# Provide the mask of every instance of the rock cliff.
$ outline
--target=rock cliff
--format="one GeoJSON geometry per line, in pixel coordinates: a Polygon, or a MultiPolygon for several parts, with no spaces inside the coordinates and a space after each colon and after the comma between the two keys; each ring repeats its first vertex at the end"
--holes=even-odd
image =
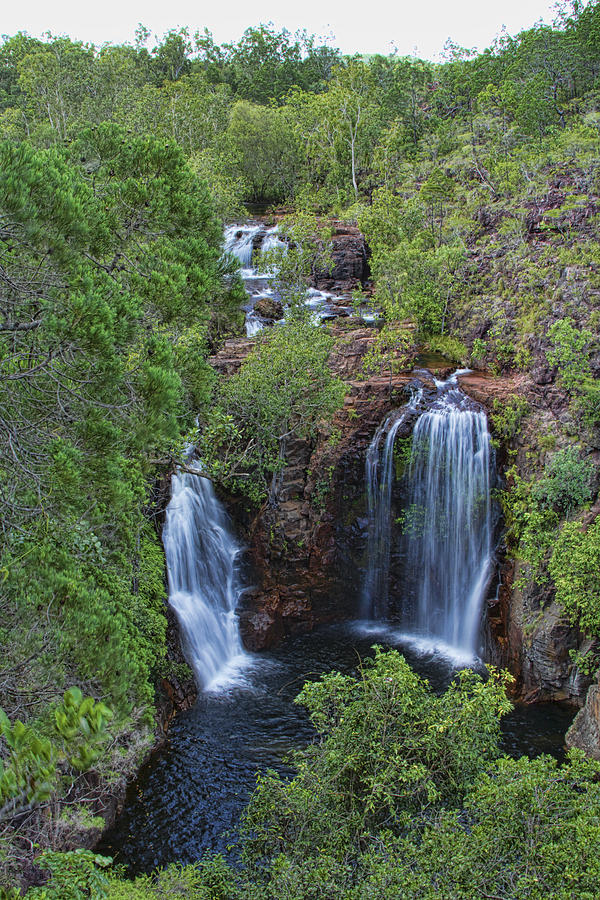
{"type": "MultiPolygon", "coordinates": [[[[291,633],[356,615],[366,548],[366,507],[364,469],[366,451],[376,429],[390,411],[405,405],[413,375],[409,370],[397,375],[361,375],[362,363],[376,335],[372,329],[339,324],[332,329],[337,341],[330,362],[333,370],[349,384],[344,406],[313,443],[294,439],[286,449],[286,465],[274,503],[263,508],[245,527],[257,587],[247,593],[241,615],[244,642],[253,651],[269,647],[291,633]]],[[[499,531],[497,575],[488,596],[489,658],[516,674],[518,694],[528,700],[556,699],[582,702],[588,682],[574,675],[570,651],[583,645],[580,632],[568,624],[554,600],[551,588],[535,586],[520,588],[520,568],[507,558],[499,531]]],[[[560,397],[525,375],[493,376],[480,371],[459,376],[461,389],[488,410],[493,430],[494,412],[506,406],[516,394],[527,399],[534,412],[524,432],[515,435],[513,453],[526,457],[531,431],[542,429],[560,397]]],[[[211,362],[224,375],[236,371],[251,347],[250,340],[229,340],[211,362]]],[[[392,594],[401,592],[401,561],[392,557],[390,571],[392,594]]],[[[415,422],[407,419],[398,434],[398,440],[408,436],[415,422]]],[[[501,447],[497,455],[501,469],[506,461],[501,447]]]]}

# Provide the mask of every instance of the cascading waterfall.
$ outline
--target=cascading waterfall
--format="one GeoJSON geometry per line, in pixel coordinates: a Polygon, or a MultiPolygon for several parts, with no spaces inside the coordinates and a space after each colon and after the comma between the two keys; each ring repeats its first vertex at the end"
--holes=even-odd
{"type": "Polygon", "coordinates": [[[410,401],[401,413],[395,413],[388,417],[376,432],[367,452],[365,469],[367,496],[368,530],[367,565],[363,587],[362,606],[363,615],[367,618],[383,618],[387,615],[391,536],[391,501],[393,477],[393,453],[395,438],[400,427],[410,413],[416,410],[422,396],[422,388],[412,394],[410,401]],[[381,451],[381,444],[384,434],[383,451],[381,451]]]}
{"type": "Polygon", "coordinates": [[[277,226],[274,226],[265,232],[261,247],[261,253],[265,253],[278,247],[284,249],[288,246],[279,236],[279,230],[277,226]]]}
{"type": "Polygon", "coordinates": [[[430,408],[420,416],[413,431],[411,458],[406,477],[408,492],[403,524],[406,565],[406,592],[410,601],[405,618],[412,632],[466,657],[477,656],[481,619],[481,607],[491,568],[493,526],[490,494],[492,461],[492,451],[485,413],[474,405],[457,387],[455,378],[438,385],[438,398],[430,408]]]}
{"type": "Polygon", "coordinates": [[[225,512],[216,497],[210,481],[198,474],[180,472],[172,476],[171,499],[167,508],[163,537],[169,584],[169,602],[178,617],[185,656],[192,668],[201,689],[212,689],[225,683],[249,660],[242,647],[235,609],[242,590],[238,562],[241,548],[231,533],[225,512]]]}
{"type": "Polygon", "coordinates": [[[233,255],[238,259],[243,269],[250,269],[255,241],[264,228],[261,224],[255,225],[241,225],[235,224],[225,228],[224,237],[224,250],[233,255]]]}
{"type": "Polygon", "coordinates": [[[263,223],[242,225],[234,224],[226,227],[224,233],[224,250],[235,256],[240,263],[241,269],[240,273],[248,295],[248,303],[243,306],[246,314],[245,325],[246,335],[251,338],[263,329],[264,323],[254,310],[254,304],[260,299],[274,297],[274,292],[271,286],[271,274],[264,272],[260,272],[253,264],[253,252],[258,245],[262,253],[283,243],[278,236],[278,230],[276,226],[268,230],[263,223]]]}
{"type": "MultiPolygon", "coordinates": [[[[413,430],[409,465],[404,477],[406,502],[403,510],[401,548],[405,562],[402,592],[402,625],[409,637],[428,646],[435,646],[457,657],[474,658],[478,655],[482,604],[491,569],[493,527],[491,501],[492,451],[485,413],[459,391],[455,374],[446,382],[435,382],[439,393],[430,407],[419,416],[413,430]]],[[[386,619],[388,612],[388,587],[391,543],[391,501],[393,474],[393,446],[401,419],[387,420],[376,434],[367,454],[366,475],[369,516],[368,564],[363,595],[364,614],[376,619],[386,619]]]]}

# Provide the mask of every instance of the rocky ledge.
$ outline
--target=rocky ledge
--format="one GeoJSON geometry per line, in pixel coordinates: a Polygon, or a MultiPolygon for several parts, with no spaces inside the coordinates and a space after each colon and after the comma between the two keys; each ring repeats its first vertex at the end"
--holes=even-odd
{"type": "Polygon", "coordinates": [[[332,245],[331,255],[333,262],[333,268],[327,272],[316,272],[314,276],[314,287],[319,290],[337,293],[348,293],[365,286],[370,277],[369,261],[369,251],[363,235],[356,226],[348,225],[338,222],[332,222],[332,228],[333,232],[331,241],[332,245]]]}

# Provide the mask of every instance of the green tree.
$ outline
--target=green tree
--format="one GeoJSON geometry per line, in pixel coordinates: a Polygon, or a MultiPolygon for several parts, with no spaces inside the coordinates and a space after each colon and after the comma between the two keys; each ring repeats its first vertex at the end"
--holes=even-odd
{"type": "Polygon", "coordinates": [[[139,541],[151,459],[167,455],[192,417],[196,403],[205,401],[211,380],[205,361],[214,308],[220,316],[240,302],[240,284],[221,258],[222,233],[204,187],[186,165],[181,150],[152,139],[128,138],[113,125],[83,132],[66,153],[7,144],[0,146],[0,267],[7,288],[0,301],[1,493],[3,507],[0,600],[5,631],[7,671],[21,672],[21,691],[37,705],[36,681],[43,684],[50,671],[56,691],[76,672],[83,682],[122,708],[152,703],[151,673],[164,649],[163,594],[147,596],[131,576],[144,554],[139,541]]]}
{"type": "Polygon", "coordinates": [[[357,59],[351,59],[337,68],[327,94],[329,114],[332,118],[332,123],[337,133],[337,140],[349,156],[351,180],[355,199],[358,201],[360,169],[364,163],[367,147],[372,144],[373,135],[379,123],[375,86],[369,66],[357,59]]]}
{"type": "Polygon", "coordinates": [[[93,48],[80,42],[74,42],[67,38],[57,37],[51,39],[44,47],[24,56],[19,63],[19,86],[25,97],[25,109],[33,124],[46,125],[49,141],[62,141],[66,139],[72,126],[77,120],[84,102],[93,90],[93,48]]]}
{"type": "Polygon", "coordinates": [[[272,282],[283,302],[289,309],[289,314],[297,318],[309,318],[311,314],[306,305],[309,280],[316,272],[328,271],[333,263],[330,254],[329,232],[321,226],[315,216],[303,212],[284,218],[278,225],[281,244],[261,254],[258,260],[260,270],[266,273],[272,272],[272,282]]]}
{"type": "Polygon", "coordinates": [[[235,169],[242,177],[249,188],[249,200],[279,201],[293,196],[297,184],[301,153],[289,110],[259,106],[246,101],[239,101],[233,106],[227,134],[227,144],[233,154],[235,169]]]}
{"type": "Polygon", "coordinates": [[[157,84],[161,85],[168,81],[173,82],[190,72],[192,64],[190,58],[192,45],[188,28],[170,29],[163,37],[163,41],[153,48],[152,67],[157,84]]]}
{"type": "Polygon", "coordinates": [[[202,459],[217,480],[247,496],[255,502],[262,501],[270,491],[274,500],[277,492],[277,476],[285,464],[285,451],[288,441],[295,436],[308,437],[315,434],[319,422],[329,417],[341,403],[345,392],[344,384],[332,375],[327,362],[333,339],[321,328],[302,318],[296,318],[287,324],[272,330],[258,338],[256,347],[243,364],[239,372],[220,385],[217,396],[217,405],[208,416],[202,437],[202,459]]]}
{"type": "Polygon", "coordinates": [[[600,637],[600,611],[598,603],[600,592],[600,522],[597,520],[585,530],[579,522],[568,522],[564,524],[553,549],[548,569],[556,586],[556,596],[559,603],[567,613],[571,621],[577,624],[589,636],[600,637]]]}

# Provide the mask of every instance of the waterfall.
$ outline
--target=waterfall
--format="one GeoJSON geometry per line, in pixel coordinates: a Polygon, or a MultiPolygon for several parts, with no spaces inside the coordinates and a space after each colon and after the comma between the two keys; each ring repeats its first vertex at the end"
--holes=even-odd
{"type": "Polygon", "coordinates": [[[274,226],[266,231],[264,237],[261,247],[261,253],[265,253],[278,247],[284,250],[286,249],[288,245],[280,239],[278,226],[274,226]]]}
{"type": "MultiPolygon", "coordinates": [[[[482,605],[491,569],[493,528],[491,502],[492,451],[485,413],[458,389],[456,374],[445,382],[436,381],[437,397],[426,411],[419,416],[413,430],[409,463],[404,478],[404,507],[401,520],[402,534],[400,542],[404,564],[402,587],[402,625],[408,637],[426,646],[439,648],[457,657],[473,659],[478,654],[482,605]]],[[[393,445],[401,419],[388,419],[376,434],[367,454],[366,475],[369,516],[368,564],[363,595],[363,609],[373,618],[385,619],[388,613],[388,586],[392,538],[391,501],[393,474],[393,445]]]]}
{"type": "Polygon", "coordinates": [[[422,396],[422,389],[413,392],[409,403],[402,412],[391,414],[377,430],[367,452],[365,468],[368,524],[367,567],[364,579],[362,601],[362,613],[367,618],[386,618],[388,606],[388,587],[392,522],[391,521],[391,507],[392,485],[394,477],[393,462],[393,451],[397,431],[410,413],[416,410],[422,396]],[[380,447],[384,435],[383,452],[380,447]]]}
{"type": "Polygon", "coordinates": [[[201,689],[213,689],[229,681],[248,659],[242,647],[235,610],[242,588],[237,564],[241,548],[231,533],[226,514],[216,497],[210,481],[200,475],[187,472],[173,475],[171,497],[167,510],[163,537],[169,584],[169,603],[176,613],[180,627],[185,656],[192,668],[201,689]]]}
{"type": "Polygon", "coordinates": [[[452,649],[455,653],[472,657],[477,655],[480,632],[482,604],[491,569],[492,545],[491,483],[492,451],[485,413],[471,402],[456,386],[456,377],[445,383],[438,383],[438,398],[430,408],[420,416],[413,431],[411,459],[406,478],[407,494],[403,525],[406,566],[405,588],[409,601],[405,618],[412,632],[452,649]]]}
{"type": "Polygon", "coordinates": [[[252,261],[252,257],[255,239],[264,231],[264,226],[260,224],[254,225],[242,225],[234,224],[225,228],[224,237],[224,251],[232,254],[238,259],[243,269],[250,269],[252,261]]]}

